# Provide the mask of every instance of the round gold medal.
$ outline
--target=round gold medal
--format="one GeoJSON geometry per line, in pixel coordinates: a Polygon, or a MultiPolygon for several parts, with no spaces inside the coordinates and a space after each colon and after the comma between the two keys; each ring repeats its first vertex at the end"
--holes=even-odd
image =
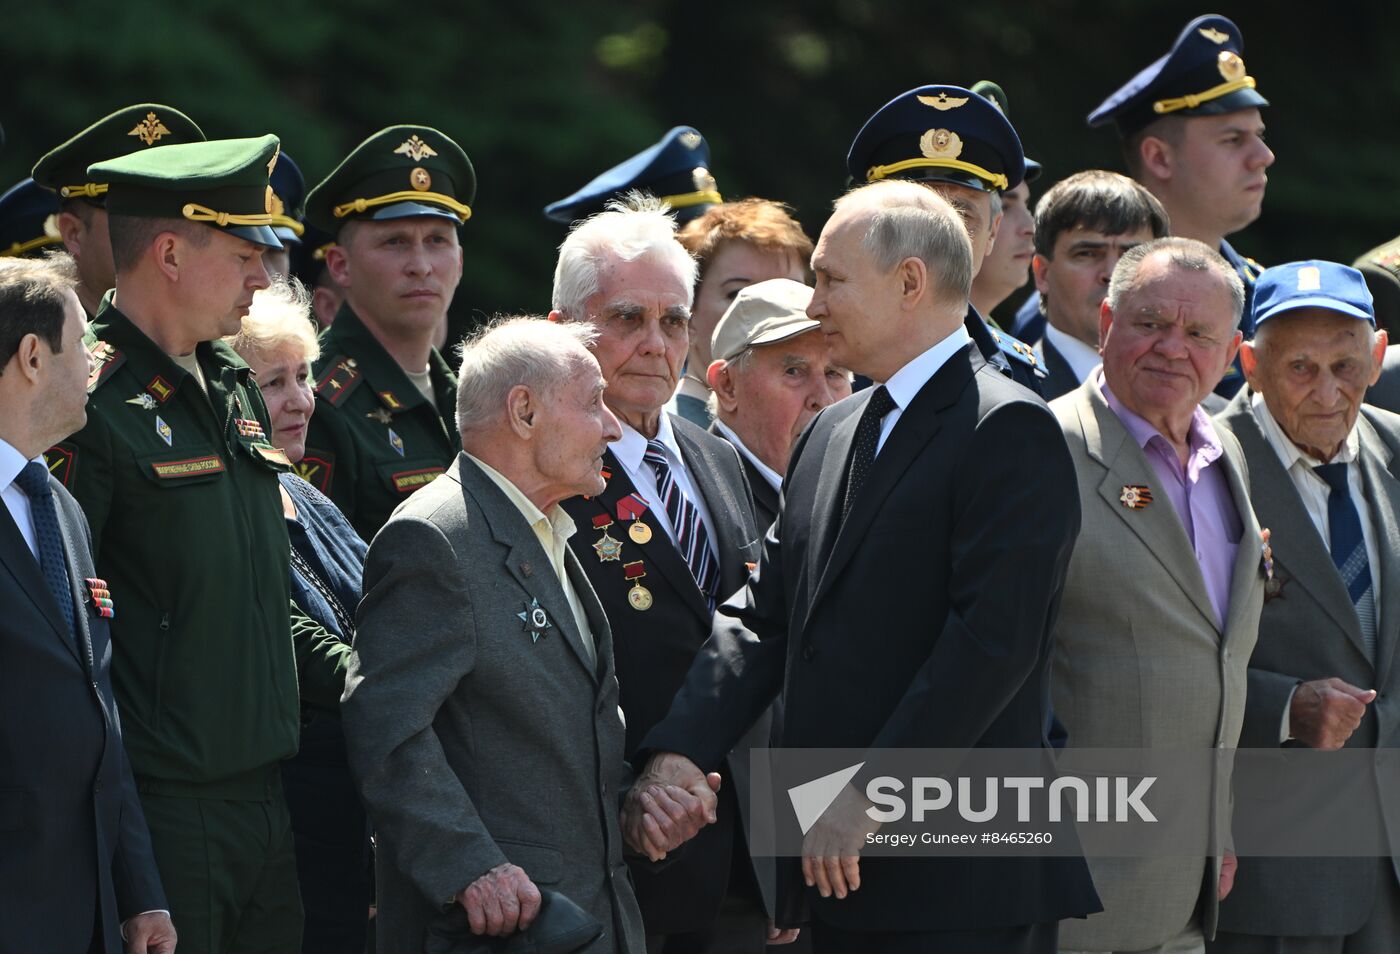
{"type": "Polygon", "coordinates": [[[628,591],[628,601],[633,609],[639,611],[646,611],[652,607],[654,601],[651,592],[638,582],[628,591]]]}
{"type": "Polygon", "coordinates": [[[634,520],[630,525],[628,530],[629,536],[636,544],[645,544],[651,540],[653,534],[651,528],[646,524],[639,520],[634,520]]]}

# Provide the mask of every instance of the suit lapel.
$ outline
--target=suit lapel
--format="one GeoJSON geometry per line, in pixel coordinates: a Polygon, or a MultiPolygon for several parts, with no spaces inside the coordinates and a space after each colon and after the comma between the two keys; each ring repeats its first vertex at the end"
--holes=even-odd
{"type": "Polygon", "coordinates": [[[883,448],[879,450],[866,481],[845,520],[841,523],[843,480],[860,416],[869,400],[837,427],[844,431],[847,424],[852,424],[839,444],[834,437],[830,448],[838,448],[836,455],[828,454],[828,460],[838,472],[834,479],[832,522],[841,524],[809,605],[808,615],[855,552],[883,503],[914,461],[941,428],[940,414],[956,402],[977,369],[985,364],[973,345],[968,345],[949,358],[924,385],[901,413],[883,448]]]}
{"type": "Polygon", "coordinates": [[[1245,387],[1221,416],[1242,446],[1246,459],[1250,461],[1251,498],[1255,501],[1261,524],[1269,527],[1277,571],[1286,568],[1291,585],[1305,589],[1332,619],[1365,658],[1366,652],[1355,609],[1332,560],[1327,544],[1323,541],[1272,445],[1265,438],[1250,405],[1252,391],[1245,387]]]}
{"type": "Polygon", "coordinates": [[[566,548],[565,555],[566,572],[582,607],[592,635],[597,662],[596,671],[598,680],[602,681],[611,673],[612,659],[611,633],[605,612],[581,564],[571,548],[566,548]]]}
{"type": "Polygon", "coordinates": [[[1397,635],[1400,631],[1400,556],[1389,542],[1400,539],[1400,524],[1396,523],[1400,510],[1400,482],[1392,469],[1396,461],[1390,449],[1362,415],[1358,422],[1361,451],[1363,485],[1375,534],[1378,538],[1378,555],[1380,567],[1374,569],[1380,582],[1381,596],[1377,625],[1376,670],[1378,687],[1383,683],[1395,656],[1397,635]]]}
{"type": "Polygon", "coordinates": [[[1182,522],[1169,499],[1162,494],[1152,503],[1140,509],[1130,508],[1121,501],[1124,489],[1131,486],[1153,487],[1159,484],[1157,473],[1125,426],[1105,401],[1098,386],[1080,388],[1079,417],[1086,436],[1087,451],[1107,470],[1097,489],[1107,508],[1139,538],[1208,622],[1219,631],[1223,625],[1210,601],[1199,564],[1182,522]]]}
{"type": "MultiPolygon", "coordinates": [[[[505,566],[520,587],[544,609],[554,627],[563,637],[586,672],[596,681],[597,673],[575,624],[572,611],[550,561],[524,516],[496,485],[471,461],[459,456],[456,463],[464,491],[472,496],[482,511],[494,540],[506,549],[505,566]]],[[[529,607],[523,602],[518,612],[529,612],[529,607]]],[[[526,621],[522,620],[522,631],[527,630],[526,621]]]]}
{"type": "MultiPolygon", "coordinates": [[[[0,504],[0,563],[6,567],[20,588],[36,606],[54,634],[81,663],[81,658],[74,640],[61,629],[61,608],[50,593],[38,560],[33,555],[7,507],[0,504]]],[[[72,550],[69,544],[70,562],[72,550]]]]}
{"type": "MultiPolygon", "coordinates": [[[[648,508],[643,520],[652,528],[651,538],[645,543],[637,545],[644,555],[645,568],[648,575],[654,571],[665,579],[690,609],[708,626],[711,614],[690,570],[671,541],[665,528],[670,520],[665,512],[648,508]]],[[[618,502],[635,493],[636,489],[625,469],[610,451],[604,457],[612,475],[603,493],[594,499],[600,507],[600,512],[609,512],[616,519],[618,502]]],[[[719,513],[712,509],[711,514],[716,523],[720,522],[719,513]]],[[[619,523],[619,532],[626,533],[626,528],[619,523]]]]}
{"type": "MultiPolygon", "coordinates": [[[[1262,544],[1259,525],[1252,507],[1250,497],[1231,444],[1222,440],[1224,450],[1220,460],[1242,528],[1241,536],[1232,570],[1225,624],[1222,633],[1222,640],[1228,640],[1232,634],[1251,622],[1244,615],[1249,604],[1248,593],[1261,574],[1262,544]]],[[[1257,626],[1257,615],[1254,622],[1257,626]]]]}
{"type": "Polygon", "coordinates": [[[745,531],[754,524],[751,515],[746,519],[735,488],[720,478],[721,468],[710,449],[701,445],[682,429],[673,425],[673,431],[691,481],[703,499],[716,533],[715,549],[721,573],[719,598],[723,598],[743,584],[748,574],[743,554],[753,551],[759,541],[745,531]],[[742,533],[746,539],[739,539],[742,533]]]}

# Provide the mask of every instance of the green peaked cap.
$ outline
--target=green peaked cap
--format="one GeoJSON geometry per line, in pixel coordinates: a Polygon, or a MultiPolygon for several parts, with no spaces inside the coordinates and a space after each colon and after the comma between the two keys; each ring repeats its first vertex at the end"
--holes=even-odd
{"type": "Polygon", "coordinates": [[[282,247],[272,228],[272,195],[268,181],[279,152],[279,139],[272,134],[256,138],[218,140],[163,146],[96,163],[87,170],[90,178],[109,183],[107,206],[110,214],[144,217],[179,218],[200,222],[255,243],[276,249],[282,247]]]}
{"type": "Polygon", "coordinates": [[[193,120],[175,108],[159,104],[145,103],[125,107],[101,119],[46,154],[33,167],[32,176],[39,185],[58,193],[61,199],[82,198],[99,205],[105,200],[107,182],[103,180],[92,181],[87,174],[88,167],[102,161],[167,145],[203,141],[207,138],[193,120]]]}
{"type": "Polygon", "coordinates": [[[398,125],[381,130],[362,142],[307,196],[306,221],[334,236],[346,222],[357,219],[378,221],[419,216],[444,217],[460,224],[470,217],[476,189],[476,179],[472,164],[460,146],[445,134],[428,126],[398,125]]]}

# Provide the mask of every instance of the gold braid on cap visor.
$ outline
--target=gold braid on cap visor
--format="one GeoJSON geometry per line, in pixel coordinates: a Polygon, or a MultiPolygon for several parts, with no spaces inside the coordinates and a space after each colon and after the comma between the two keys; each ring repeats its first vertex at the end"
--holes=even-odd
{"type": "Polygon", "coordinates": [[[81,185],[64,186],[59,189],[60,196],[64,198],[95,198],[108,192],[109,186],[104,183],[93,183],[89,182],[81,185]]]}
{"type": "Polygon", "coordinates": [[[1193,109],[1201,104],[1245,88],[1253,89],[1257,86],[1255,79],[1249,75],[1243,78],[1218,85],[1198,94],[1190,94],[1180,97],[1165,99],[1154,102],[1153,109],[1157,114],[1165,114],[1184,109],[1193,109]]]}
{"type": "Polygon", "coordinates": [[[873,182],[909,169],[930,167],[951,168],[970,173],[996,189],[1004,191],[1008,188],[1009,180],[1004,174],[994,174],[982,167],[956,159],[941,159],[913,158],[886,165],[871,166],[867,172],[867,181],[873,182]]]}
{"type": "Polygon", "coordinates": [[[461,222],[465,222],[472,215],[470,207],[445,194],[425,191],[400,191],[368,199],[360,198],[333,207],[332,214],[337,219],[364,212],[371,208],[406,201],[440,205],[457,214],[461,222]]]}
{"type": "Polygon", "coordinates": [[[704,190],[681,194],[658,197],[660,201],[672,208],[678,209],[705,203],[716,204],[722,204],[724,200],[721,194],[714,190],[704,190]]]}
{"type": "Polygon", "coordinates": [[[273,217],[270,213],[240,214],[217,211],[195,203],[188,203],[182,207],[182,215],[187,220],[212,223],[219,227],[236,226],[267,226],[272,224],[273,217]]]}

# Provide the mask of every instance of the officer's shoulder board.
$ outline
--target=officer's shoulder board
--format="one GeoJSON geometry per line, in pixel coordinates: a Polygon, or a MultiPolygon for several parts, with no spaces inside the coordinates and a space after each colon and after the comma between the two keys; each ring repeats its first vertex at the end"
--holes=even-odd
{"type": "Polygon", "coordinates": [[[988,329],[994,341],[1005,356],[1029,367],[1038,378],[1047,377],[1044,358],[1038,353],[1034,347],[1012,336],[989,325],[988,329]]]}
{"type": "Polygon", "coordinates": [[[362,384],[364,379],[355,359],[342,354],[334,356],[327,364],[316,382],[315,391],[317,396],[327,401],[333,406],[339,407],[352,392],[362,384]]]}
{"type": "Polygon", "coordinates": [[[107,342],[100,339],[96,339],[86,344],[92,365],[87,384],[87,389],[90,394],[111,378],[112,374],[127,360],[125,354],[107,342]]]}

